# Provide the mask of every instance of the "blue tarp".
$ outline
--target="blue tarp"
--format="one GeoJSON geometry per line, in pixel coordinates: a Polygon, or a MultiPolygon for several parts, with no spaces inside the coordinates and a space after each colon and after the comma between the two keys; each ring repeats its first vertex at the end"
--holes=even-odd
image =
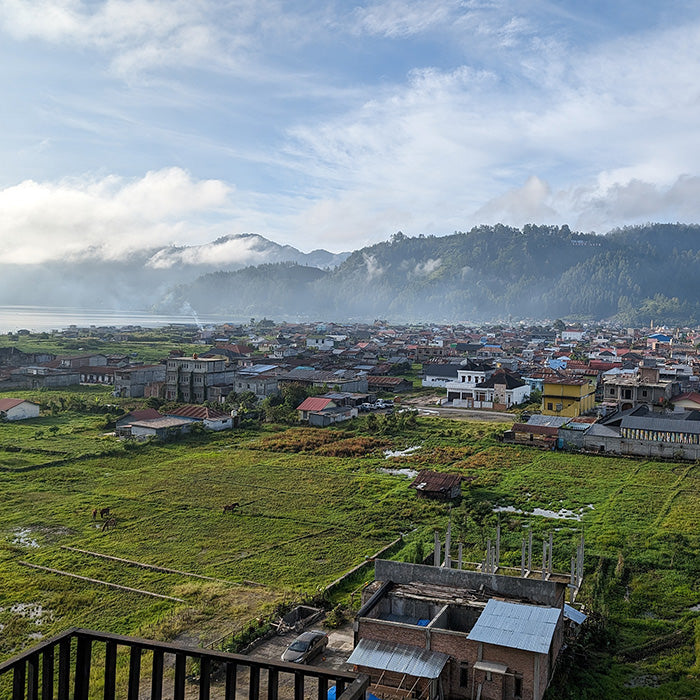
{"type": "MultiPolygon", "coordinates": [[[[327,700],[336,700],[336,686],[333,686],[328,689],[327,694],[327,700]]],[[[371,693],[367,692],[365,696],[366,700],[381,700],[375,696],[371,693]]]]}

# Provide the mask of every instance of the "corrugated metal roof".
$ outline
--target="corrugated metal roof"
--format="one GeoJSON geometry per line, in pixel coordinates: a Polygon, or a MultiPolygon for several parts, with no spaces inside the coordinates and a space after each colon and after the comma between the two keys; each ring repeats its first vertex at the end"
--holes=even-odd
{"type": "Polygon", "coordinates": [[[513,603],[490,599],[468,636],[470,640],[540,653],[548,653],[555,629],[562,611],[557,608],[544,607],[513,603]]]}
{"type": "Polygon", "coordinates": [[[586,614],[578,610],[570,605],[565,603],[564,606],[564,617],[578,624],[582,624],[587,618],[586,614]]]}
{"type": "Polygon", "coordinates": [[[621,428],[637,429],[657,431],[664,431],[680,433],[700,434],[700,421],[694,421],[680,420],[669,417],[660,418],[649,416],[625,416],[621,422],[621,428]]]}
{"type": "Polygon", "coordinates": [[[348,659],[349,664],[368,667],[373,669],[386,670],[423,678],[438,678],[449,658],[446,654],[428,651],[420,648],[365,639],[361,639],[348,659]]]}
{"type": "Polygon", "coordinates": [[[428,470],[423,470],[417,476],[410,486],[422,491],[433,492],[449,491],[460,485],[462,479],[461,475],[457,474],[435,472],[428,470]]]}
{"type": "Polygon", "coordinates": [[[307,397],[297,408],[298,411],[319,411],[324,409],[332,403],[331,398],[313,397],[307,397]]]}
{"type": "Polygon", "coordinates": [[[570,418],[558,416],[551,416],[539,414],[534,414],[528,420],[527,425],[534,425],[552,427],[559,427],[571,419],[570,418]]]}

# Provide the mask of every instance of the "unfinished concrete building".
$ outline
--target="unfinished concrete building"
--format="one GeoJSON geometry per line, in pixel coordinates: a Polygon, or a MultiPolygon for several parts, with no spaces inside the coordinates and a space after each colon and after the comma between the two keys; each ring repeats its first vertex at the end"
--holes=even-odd
{"type": "Polygon", "coordinates": [[[355,648],[348,661],[357,670],[370,676],[370,691],[383,700],[414,698],[426,700],[541,700],[550,680],[568,628],[574,618],[580,623],[581,614],[565,602],[580,586],[582,547],[572,564],[571,576],[550,572],[551,559],[546,544],[542,570],[532,571],[523,568],[520,575],[504,575],[493,562],[485,561],[476,572],[452,567],[449,560],[440,567],[379,560],[375,564],[375,581],[366,590],[354,626],[355,648]]]}

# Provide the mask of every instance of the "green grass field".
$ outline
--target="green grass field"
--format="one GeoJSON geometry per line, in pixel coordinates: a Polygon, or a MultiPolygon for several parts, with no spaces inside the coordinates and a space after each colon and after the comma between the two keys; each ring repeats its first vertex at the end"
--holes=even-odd
{"type": "MultiPolygon", "coordinates": [[[[494,437],[503,426],[428,418],[389,433],[368,435],[365,418],[337,430],[256,426],[223,434],[195,436],[177,443],[128,446],[104,435],[104,415],[67,411],[18,424],[0,423],[0,626],[0,658],[71,625],[170,639],[185,635],[206,643],[237,629],[282,601],[310,596],[404,532],[408,543],[396,556],[410,557],[419,539],[429,552],[433,528],[445,529],[448,507],[415,498],[408,478],[381,472],[384,467],[457,471],[473,479],[464,489],[472,498],[525,511],[501,514],[503,562],[519,564],[521,538],[530,527],[538,543],[553,530],[556,568],[567,571],[569,559],[582,532],[586,539],[586,575],[581,597],[598,622],[587,633],[589,642],[572,648],[548,698],[650,698],[699,697],[700,613],[690,609],[700,602],[700,466],[554,453],[500,445],[494,437]],[[21,561],[182,599],[178,602],[118,590],[30,568],[21,561]],[[180,570],[182,574],[157,572],[69,550],[65,546],[180,570]],[[535,508],[573,511],[581,519],[553,519],[530,515],[535,508]],[[92,521],[92,509],[109,507],[117,527],[102,532],[102,520],[92,521]],[[385,460],[383,448],[422,447],[408,455],[385,460]],[[223,504],[240,503],[234,514],[222,513],[223,504]],[[189,577],[186,572],[214,577],[217,581],[189,577]]],[[[481,532],[472,522],[461,528],[468,558],[481,560],[481,532]]],[[[461,506],[450,514],[455,524],[460,521],[461,506]]]]}

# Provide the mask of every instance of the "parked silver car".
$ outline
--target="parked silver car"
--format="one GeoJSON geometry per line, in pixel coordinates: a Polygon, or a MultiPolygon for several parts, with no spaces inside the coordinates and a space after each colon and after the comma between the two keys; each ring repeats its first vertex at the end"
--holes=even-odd
{"type": "Polygon", "coordinates": [[[287,648],[281,656],[281,660],[286,662],[305,663],[319,653],[325,649],[328,643],[328,636],[325,632],[317,630],[312,630],[303,633],[296,638],[287,648]]]}

